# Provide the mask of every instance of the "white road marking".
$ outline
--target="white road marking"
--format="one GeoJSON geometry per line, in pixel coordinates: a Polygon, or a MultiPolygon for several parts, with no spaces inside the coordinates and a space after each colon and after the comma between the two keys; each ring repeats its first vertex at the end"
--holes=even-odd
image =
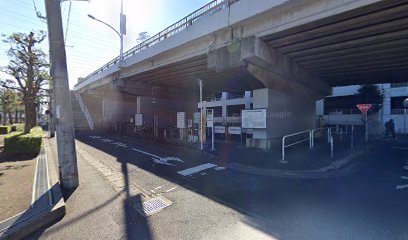
{"type": "Polygon", "coordinates": [[[408,148],[402,147],[392,147],[390,148],[397,149],[408,150],[408,148]]]}
{"type": "Polygon", "coordinates": [[[145,154],[157,159],[158,159],[162,158],[158,156],[150,153],[148,153],[138,149],[132,148],[132,150],[145,154]]]}
{"type": "Polygon", "coordinates": [[[175,157],[161,157],[144,151],[134,148],[131,149],[138,152],[139,152],[152,157],[152,159],[155,163],[172,166],[176,166],[173,164],[169,163],[169,161],[171,161],[184,162],[180,159],[175,157]]]}
{"type": "Polygon", "coordinates": [[[406,185],[400,185],[396,186],[397,191],[399,189],[403,189],[408,188],[408,184],[404,184],[406,185]]]}
{"type": "Polygon", "coordinates": [[[204,172],[200,174],[203,175],[203,176],[207,174],[204,172]]]}
{"type": "Polygon", "coordinates": [[[401,179],[408,180],[408,176],[401,176],[401,179]]]}
{"type": "Polygon", "coordinates": [[[91,138],[96,139],[100,139],[102,137],[98,136],[88,136],[91,138]]]}
{"type": "Polygon", "coordinates": [[[227,169],[224,167],[220,167],[222,166],[218,167],[215,167],[214,170],[218,171],[227,169]]]}
{"type": "Polygon", "coordinates": [[[176,189],[178,187],[176,186],[174,187],[169,189],[165,191],[167,193],[176,189]]]}
{"type": "Polygon", "coordinates": [[[165,162],[171,161],[175,161],[183,163],[184,161],[178,158],[174,157],[164,157],[159,159],[162,161],[167,161],[165,162]]]}
{"type": "Polygon", "coordinates": [[[404,166],[404,169],[407,170],[408,170],[408,166],[404,166]]]}
{"type": "Polygon", "coordinates": [[[114,142],[110,144],[115,145],[119,146],[117,147],[122,147],[127,148],[127,145],[123,143],[119,142],[114,142]]]}
{"type": "Polygon", "coordinates": [[[153,189],[156,190],[162,188],[164,185],[160,186],[159,186],[153,189]]]}
{"type": "Polygon", "coordinates": [[[175,165],[167,162],[168,161],[163,161],[159,158],[152,158],[155,163],[166,165],[172,166],[176,166],[175,165]]]}
{"type": "Polygon", "coordinates": [[[198,166],[186,169],[178,172],[180,175],[187,176],[210,168],[216,167],[217,165],[209,163],[207,163],[198,166]]]}

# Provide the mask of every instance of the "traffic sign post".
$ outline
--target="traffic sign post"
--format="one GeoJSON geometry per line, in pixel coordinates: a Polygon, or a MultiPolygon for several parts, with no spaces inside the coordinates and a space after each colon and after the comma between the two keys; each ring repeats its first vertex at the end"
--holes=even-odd
{"type": "Polygon", "coordinates": [[[406,119],[408,104],[408,98],[407,98],[403,101],[404,113],[404,134],[406,134],[406,119]]]}
{"type": "Polygon", "coordinates": [[[362,113],[365,117],[365,139],[367,143],[368,141],[368,111],[371,109],[372,105],[373,104],[358,104],[356,105],[357,107],[362,113]]]}
{"type": "Polygon", "coordinates": [[[213,122],[214,114],[214,109],[208,109],[206,112],[206,119],[207,127],[211,127],[212,135],[212,146],[211,150],[213,151],[215,150],[214,145],[214,120],[213,122]]]}

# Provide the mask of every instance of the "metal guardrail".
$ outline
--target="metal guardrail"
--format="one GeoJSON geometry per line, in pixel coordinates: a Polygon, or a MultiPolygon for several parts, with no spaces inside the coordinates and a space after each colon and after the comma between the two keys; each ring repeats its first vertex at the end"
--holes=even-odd
{"type": "Polygon", "coordinates": [[[406,110],[407,109],[391,109],[391,115],[404,115],[406,110]]]}
{"type": "Polygon", "coordinates": [[[316,135],[315,137],[316,132],[320,132],[321,133],[320,136],[324,136],[328,135],[328,138],[330,138],[330,129],[328,128],[315,128],[317,129],[312,129],[311,132],[311,148],[314,148],[314,141],[316,137],[316,135]]]}
{"type": "Polygon", "coordinates": [[[309,141],[309,147],[312,148],[312,140],[311,142],[312,137],[311,130],[307,130],[305,131],[299,132],[287,135],[285,135],[282,139],[282,156],[281,163],[287,163],[287,161],[285,159],[285,148],[307,141],[309,141]],[[285,144],[285,140],[290,137],[292,137],[302,135],[302,134],[307,136],[308,137],[303,139],[302,139],[294,143],[289,144],[287,145],[285,144]],[[307,132],[307,135],[306,134],[307,132]]]}
{"type": "Polygon", "coordinates": [[[361,114],[360,110],[356,109],[330,109],[332,110],[327,110],[325,111],[325,115],[346,115],[357,114],[361,114]]]}
{"type": "MultiPolygon", "coordinates": [[[[127,51],[123,55],[123,59],[129,58],[131,56],[162,41],[163,40],[182,31],[192,24],[200,19],[204,18],[213,14],[224,8],[229,6],[239,1],[240,0],[214,0],[175,23],[153,36],[149,38],[127,51]]],[[[80,79],[77,84],[81,83],[90,77],[100,73],[106,70],[110,67],[120,62],[119,56],[118,56],[84,78],[80,79]]]]}

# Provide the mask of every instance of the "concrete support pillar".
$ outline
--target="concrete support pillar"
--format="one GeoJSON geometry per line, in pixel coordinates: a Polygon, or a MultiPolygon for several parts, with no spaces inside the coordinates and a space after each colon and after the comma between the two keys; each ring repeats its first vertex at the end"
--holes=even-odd
{"type": "Polygon", "coordinates": [[[253,132],[254,145],[261,148],[268,148],[271,144],[272,139],[279,139],[285,135],[311,129],[315,126],[315,100],[294,96],[271,89],[265,88],[264,89],[253,90],[253,109],[267,109],[267,129],[254,129],[253,132]]]}
{"type": "Polygon", "coordinates": [[[222,117],[224,118],[228,116],[228,109],[226,104],[224,102],[222,105],[222,117]]]}

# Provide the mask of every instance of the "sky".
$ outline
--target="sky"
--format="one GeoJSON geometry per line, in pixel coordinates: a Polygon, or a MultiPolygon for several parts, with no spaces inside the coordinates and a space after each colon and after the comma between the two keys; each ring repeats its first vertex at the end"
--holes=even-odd
{"type": "MultiPolygon", "coordinates": [[[[61,9],[67,57],[69,84],[71,89],[76,84],[79,77],[84,77],[119,55],[120,43],[118,35],[110,28],[86,16],[90,14],[119,30],[120,0],[107,0],[73,1],[64,0],[61,5],[61,9]]],[[[123,0],[124,13],[127,18],[127,33],[124,39],[124,52],[137,44],[136,40],[139,33],[145,31],[152,36],[196,10],[212,0],[123,0]]],[[[0,0],[0,34],[9,35],[16,32],[30,33],[30,31],[47,30],[47,24],[37,17],[35,9],[45,16],[44,0],[0,0]]],[[[9,59],[6,52],[11,47],[6,43],[0,41],[0,67],[7,66],[9,59]]],[[[40,46],[48,54],[48,38],[40,46]]],[[[0,73],[0,78],[8,78],[4,73],[0,73]]]]}

